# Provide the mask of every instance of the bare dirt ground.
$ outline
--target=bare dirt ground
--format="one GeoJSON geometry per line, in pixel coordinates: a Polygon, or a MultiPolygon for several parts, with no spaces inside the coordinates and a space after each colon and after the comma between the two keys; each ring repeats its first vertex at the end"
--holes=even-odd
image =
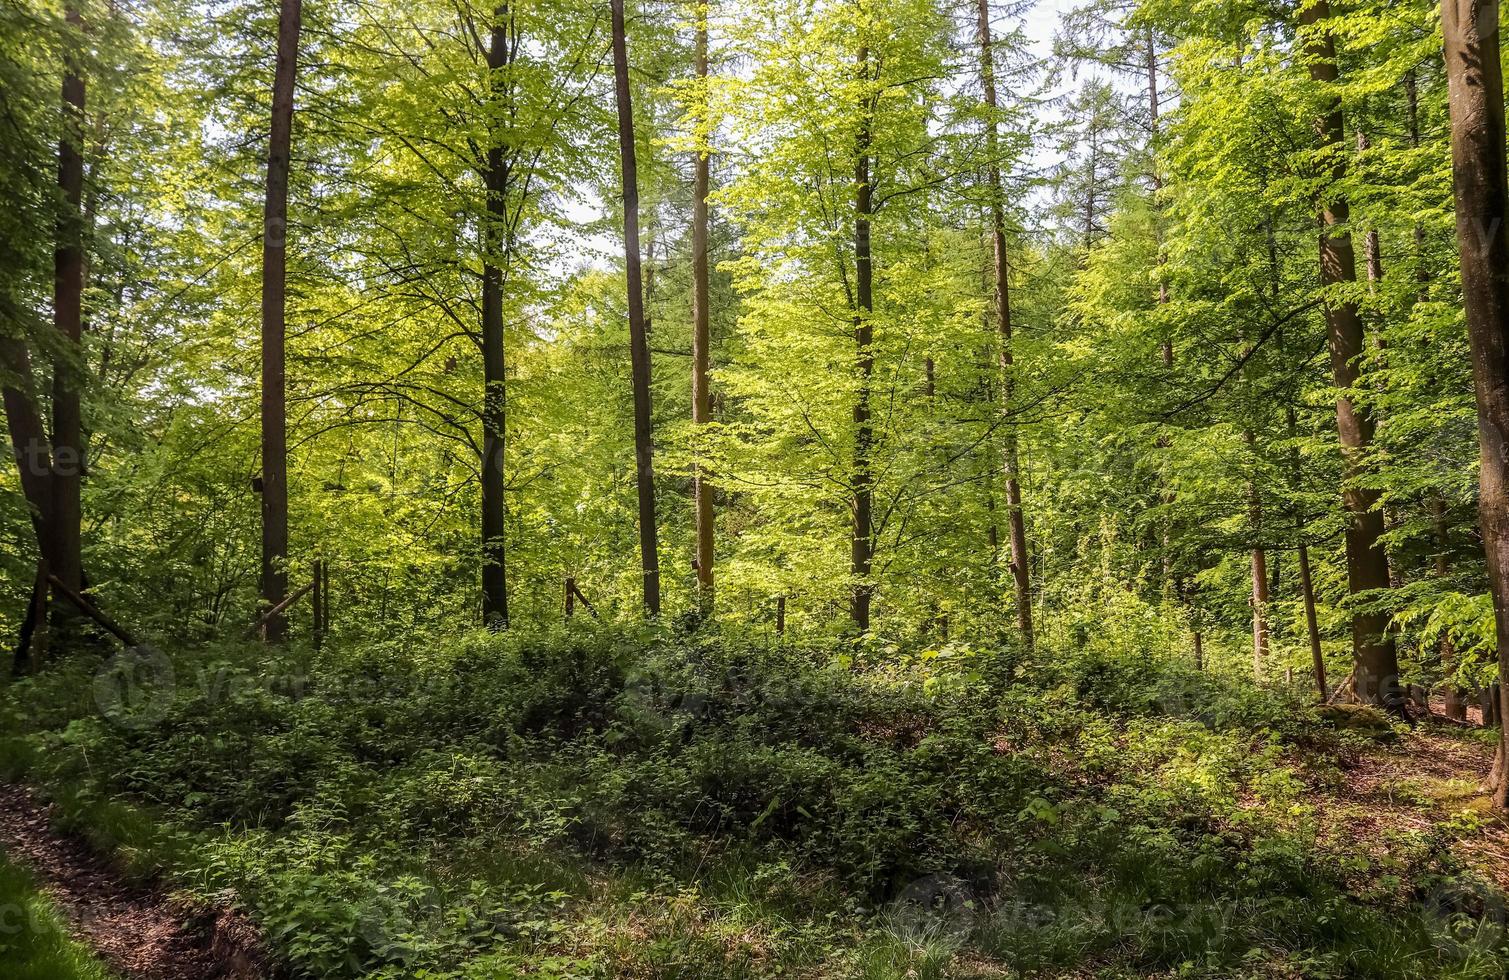
{"type": "Polygon", "coordinates": [[[76,936],[97,951],[113,970],[129,980],[256,980],[267,975],[262,967],[253,926],[231,912],[197,913],[173,901],[161,889],[129,884],[79,840],[52,829],[50,809],[23,787],[0,783],[0,849],[12,860],[28,867],[38,883],[68,919],[76,936]]]}
{"type": "Polygon", "coordinates": [[[1386,848],[1391,835],[1428,832],[1444,822],[1453,821],[1459,826],[1449,847],[1456,857],[1503,891],[1509,892],[1509,823],[1492,813],[1483,787],[1492,765],[1493,746],[1464,736],[1461,730],[1426,721],[1393,743],[1383,743],[1338,761],[1339,780],[1325,780],[1322,785],[1313,785],[1323,835],[1338,844],[1371,849],[1386,848]]]}

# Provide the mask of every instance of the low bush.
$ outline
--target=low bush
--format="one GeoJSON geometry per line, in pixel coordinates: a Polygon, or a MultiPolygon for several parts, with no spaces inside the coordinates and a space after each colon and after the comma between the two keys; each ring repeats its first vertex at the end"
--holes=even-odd
{"type": "MultiPolygon", "coordinates": [[[[441,637],[419,652],[396,643],[321,654],[231,646],[183,652],[126,700],[77,696],[110,672],[84,658],[4,689],[5,765],[53,789],[80,826],[171,871],[178,884],[207,897],[232,896],[254,914],[297,974],[314,977],[509,975],[502,963],[542,962],[561,976],[759,976],[787,967],[834,976],[956,975],[971,955],[1032,972],[1093,962],[1228,976],[1256,957],[1313,975],[1342,975],[1370,956],[1464,977],[1494,940],[1446,945],[1423,909],[1357,899],[1309,833],[1299,782],[1283,761],[1295,742],[1329,738],[1294,700],[1137,655],[1044,655],[954,649],[858,667],[856,657],[748,644],[737,637],[582,625],[567,630],[441,637]]],[[[1456,875],[1437,848],[1410,875],[1456,875]]]]}

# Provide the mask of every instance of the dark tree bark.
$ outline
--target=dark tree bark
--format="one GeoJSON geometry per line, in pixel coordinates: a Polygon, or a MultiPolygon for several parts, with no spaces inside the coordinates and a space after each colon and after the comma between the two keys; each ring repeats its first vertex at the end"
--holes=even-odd
{"type": "MultiPolygon", "coordinates": [[[[260,579],[263,604],[270,609],[280,604],[287,593],[288,517],[285,344],[287,204],[294,91],[301,18],[301,0],[282,0],[279,19],[265,194],[261,326],[262,541],[260,579]]],[[[280,614],[269,618],[264,634],[269,642],[280,642],[286,634],[286,618],[280,614]]]]}
{"type": "MultiPolygon", "coordinates": [[[[693,283],[692,311],[693,317],[692,414],[694,425],[700,427],[711,423],[709,289],[709,224],[708,197],[710,181],[709,155],[700,132],[693,162],[693,185],[692,261],[693,283]]],[[[705,613],[712,612],[714,592],[714,516],[712,494],[705,467],[699,458],[694,471],[693,488],[695,511],[696,569],[699,592],[699,608],[705,613]]],[[[704,1],[697,4],[694,55],[696,78],[704,87],[708,76],[708,4],[704,1]]],[[[698,88],[701,112],[706,112],[705,88],[698,88]]],[[[699,127],[706,121],[699,117],[699,127]]]]}
{"type": "MultiPolygon", "coordinates": [[[[1438,644],[1438,654],[1442,672],[1445,677],[1443,688],[1444,714],[1453,720],[1464,721],[1466,717],[1466,693],[1452,678],[1455,668],[1454,646],[1449,633],[1443,632],[1438,644]]],[[[1435,578],[1444,580],[1450,573],[1448,554],[1450,539],[1445,500],[1435,496],[1430,503],[1434,536],[1437,549],[1434,562],[1435,578]]]]}
{"type": "MultiPolygon", "coordinates": [[[[1302,604],[1306,623],[1306,630],[1312,662],[1312,675],[1322,702],[1327,698],[1327,680],[1319,631],[1315,597],[1307,544],[1302,539],[1306,532],[1307,516],[1302,512],[1296,515],[1296,526],[1300,539],[1297,549],[1297,557],[1302,604]]],[[[1289,458],[1290,471],[1296,491],[1302,486],[1302,473],[1299,451],[1291,447],[1289,458]]],[[[1287,432],[1291,441],[1295,438],[1297,426],[1295,407],[1291,404],[1286,407],[1287,432]]],[[[1270,247],[1273,248],[1270,224],[1270,247]]]]}
{"type": "MultiPolygon", "coordinates": [[[[856,141],[854,242],[855,258],[855,312],[853,328],[860,385],[853,413],[855,436],[852,483],[852,524],[850,573],[854,581],[850,602],[851,622],[861,634],[869,629],[873,584],[870,580],[874,550],[872,516],[873,471],[871,458],[874,439],[870,407],[871,385],[874,365],[872,316],[873,310],[873,275],[871,245],[872,189],[870,172],[872,95],[865,90],[859,130],[856,141]]],[[[872,70],[868,47],[859,48],[857,72],[861,80],[869,81],[872,70]]]]}
{"type": "Polygon", "coordinates": [[[484,625],[506,627],[509,618],[506,558],[506,494],[505,449],[507,406],[501,256],[507,246],[507,191],[510,173],[501,130],[502,107],[510,97],[510,83],[503,74],[517,48],[518,38],[512,35],[512,14],[506,2],[495,10],[487,56],[490,98],[493,102],[484,176],[486,215],[483,228],[483,259],[481,333],[484,385],[482,465],[481,469],[482,611],[484,625]]]}
{"type": "MultiPolygon", "coordinates": [[[[1326,306],[1327,335],[1334,382],[1340,393],[1337,400],[1338,433],[1344,460],[1343,504],[1348,518],[1346,541],[1349,591],[1352,596],[1389,588],[1388,561],[1380,539],[1383,533],[1383,514],[1377,509],[1378,491],[1358,485],[1375,426],[1367,407],[1356,403],[1351,393],[1360,379],[1357,361],[1363,352],[1364,327],[1355,301],[1331,301],[1326,306]]],[[[1355,693],[1363,702],[1402,711],[1397,654],[1385,613],[1353,611],[1352,618],[1355,693]]],[[[1323,286],[1356,282],[1355,253],[1347,227],[1350,216],[1346,198],[1333,194],[1321,208],[1320,265],[1323,286]]],[[[1331,15],[1326,0],[1316,0],[1301,10],[1299,22],[1310,30],[1305,46],[1311,79],[1331,91],[1339,78],[1333,39],[1323,26],[1331,15]]],[[[1329,93],[1327,108],[1316,124],[1321,141],[1336,152],[1331,178],[1339,182],[1346,172],[1343,155],[1344,125],[1339,96],[1329,93]]]]}
{"type": "MultiPolygon", "coordinates": [[[[54,323],[60,339],[59,355],[54,359],[52,413],[50,511],[43,525],[52,547],[42,549],[50,564],[52,574],[78,593],[84,591],[81,546],[81,492],[84,464],[81,404],[81,390],[84,378],[82,345],[85,226],[82,208],[84,169],[82,152],[86,87],[78,56],[72,47],[66,54],[61,93],[63,116],[59,150],[58,187],[63,204],[56,226],[54,303],[54,323]]],[[[67,23],[80,33],[85,28],[79,11],[70,5],[66,11],[67,23]]]]}
{"type": "Polygon", "coordinates": [[[56,541],[49,530],[52,510],[52,448],[39,411],[35,381],[26,344],[17,338],[0,337],[0,367],[15,381],[2,390],[8,435],[18,468],[20,486],[29,506],[40,555],[50,561],[56,541]]]}
{"type": "MultiPolygon", "coordinates": [[[[996,330],[999,338],[1002,412],[1008,414],[1012,411],[1014,390],[1013,357],[1011,349],[1012,323],[1003,192],[998,162],[999,140],[997,119],[998,105],[992,47],[989,0],[977,0],[980,73],[988,118],[986,130],[987,178],[989,183],[992,244],[992,266],[995,296],[996,330]]],[[[1014,431],[1010,424],[1003,427],[1002,453],[1010,550],[1009,559],[1014,585],[1018,626],[1025,644],[1031,649],[1034,643],[1028,549],[1019,478],[1020,464],[1018,443],[1014,431]]]]}
{"type": "MultiPolygon", "coordinates": [[[[1509,230],[1504,226],[1509,208],[1509,187],[1506,183],[1506,133],[1497,0],[1442,0],[1442,15],[1452,134],[1453,181],[1463,293],[1472,358],[1481,460],[1479,514],[1495,612],[1498,655],[1498,714],[1509,715],[1505,699],[1509,694],[1509,230]]],[[[1509,778],[1503,778],[1509,750],[1503,726],[1495,768],[1499,776],[1494,792],[1494,806],[1509,810],[1509,778]]]]}
{"type": "Polygon", "coordinates": [[[1312,661],[1312,674],[1319,696],[1323,701],[1328,695],[1326,673],[1318,627],[1312,577],[1307,545],[1301,543],[1298,548],[1298,558],[1300,581],[1307,632],[1312,661]]]}
{"type": "Polygon", "coordinates": [[[645,320],[639,236],[636,153],[627,52],[623,0],[611,0],[612,44],[623,190],[624,238],[633,399],[639,533],[642,562],[643,600],[647,615],[658,616],[661,611],[652,434],[650,386],[651,367],[645,320]]]}

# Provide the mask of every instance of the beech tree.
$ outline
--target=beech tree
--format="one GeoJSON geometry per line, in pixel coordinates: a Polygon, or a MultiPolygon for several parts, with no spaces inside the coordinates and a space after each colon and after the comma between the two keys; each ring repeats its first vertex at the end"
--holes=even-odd
{"type": "MultiPolygon", "coordinates": [[[[288,509],[286,409],[286,284],[287,206],[295,84],[302,13],[301,0],[282,0],[279,14],[269,142],[266,173],[262,248],[261,393],[261,469],[260,486],[262,517],[261,592],[264,604],[270,609],[282,602],[288,590],[288,509]]],[[[287,623],[282,615],[274,615],[264,624],[267,641],[278,642],[283,638],[287,623]]]]}
{"type": "MultiPolygon", "coordinates": [[[[1506,130],[1497,0],[1443,0],[1441,9],[1450,98],[1453,185],[1464,304],[1471,347],[1481,461],[1479,509],[1497,637],[1500,717],[1509,717],[1503,706],[1509,705],[1509,227],[1509,186],[1506,179],[1506,130]]],[[[1495,806],[1509,810],[1509,777],[1505,777],[1509,726],[1501,724],[1493,781],[1495,806]]]]}
{"type": "MultiPolygon", "coordinates": [[[[1388,561],[1381,540],[1384,530],[1378,492],[1362,484],[1365,458],[1375,433],[1371,409],[1359,403],[1355,392],[1360,380],[1359,361],[1364,351],[1364,329],[1357,302],[1344,294],[1327,302],[1325,312],[1333,378],[1337,389],[1337,428],[1346,465],[1343,499],[1348,518],[1346,536],[1349,591],[1356,597],[1390,588],[1388,561]]],[[[1348,203],[1338,185],[1345,176],[1344,125],[1339,95],[1323,94],[1322,113],[1315,125],[1322,144],[1330,159],[1330,185],[1321,192],[1320,274],[1323,285],[1346,287],[1357,281],[1348,203]]],[[[1393,708],[1399,704],[1399,668],[1394,640],[1385,614],[1357,609],[1352,615],[1355,690],[1364,701],[1393,708]]],[[[1311,79],[1323,90],[1336,84],[1339,76],[1334,43],[1329,32],[1330,11],[1326,0],[1313,0],[1300,9],[1300,25],[1305,31],[1303,42],[1311,79]]]]}
{"type": "Polygon", "coordinates": [[[648,616],[658,616],[661,610],[650,388],[650,363],[644,306],[639,230],[639,199],[634,126],[623,0],[612,0],[612,42],[623,199],[623,232],[632,372],[633,420],[640,553],[642,562],[643,604],[648,616]]]}
{"type": "MultiPolygon", "coordinates": [[[[695,6],[694,68],[696,83],[692,118],[694,134],[693,157],[693,205],[691,239],[692,259],[692,420],[699,426],[706,426],[712,420],[712,402],[709,375],[711,351],[709,304],[709,226],[708,197],[710,186],[709,150],[708,27],[709,3],[701,0],[695,6]]],[[[703,463],[699,460],[694,471],[693,484],[696,544],[695,555],[697,578],[701,594],[699,604],[706,611],[711,611],[714,585],[714,520],[713,495],[703,463]]]]}
{"type": "MultiPolygon", "coordinates": [[[[1000,344],[1001,392],[1002,412],[1008,416],[1012,411],[1014,393],[1011,307],[1004,207],[999,158],[1001,153],[997,116],[999,109],[996,87],[989,0],[977,0],[981,83],[987,115],[985,147],[992,249],[992,270],[996,324],[1000,344]]],[[[1027,646],[1033,646],[1033,632],[1028,549],[1020,486],[1018,442],[1011,425],[1003,426],[1002,454],[1005,497],[1009,532],[1010,566],[1014,584],[1018,627],[1027,646]]]]}
{"type": "Polygon", "coordinates": [[[503,274],[500,257],[508,230],[508,185],[510,178],[505,122],[510,117],[513,83],[506,71],[521,42],[509,4],[502,4],[494,11],[486,58],[488,70],[488,135],[484,175],[486,215],[482,247],[482,279],[481,348],[483,367],[484,401],[482,416],[483,438],[481,468],[482,611],[484,624],[508,624],[508,591],[506,557],[506,512],[505,435],[507,420],[507,390],[503,303],[503,274]]]}

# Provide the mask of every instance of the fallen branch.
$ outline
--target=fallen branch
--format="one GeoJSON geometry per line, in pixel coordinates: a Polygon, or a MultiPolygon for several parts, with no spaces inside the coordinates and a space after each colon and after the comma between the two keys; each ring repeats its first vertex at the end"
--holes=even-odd
{"type": "Polygon", "coordinates": [[[134,636],[116,623],[55,575],[49,574],[48,581],[56,592],[62,596],[86,615],[128,647],[135,647],[139,645],[134,636]]]}
{"type": "Polygon", "coordinates": [[[247,640],[256,637],[272,619],[281,614],[297,601],[314,588],[317,580],[313,580],[286,597],[270,609],[255,621],[246,635],[247,640]]]}
{"type": "Polygon", "coordinates": [[[1436,722],[1462,728],[1477,729],[1479,726],[1467,720],[1457,719],[1427,709],[1426,714],[1426,719],[1432,722],[1436,722]]]}
{"type": "Polygon", "coordinates": [[[579,600],[591,615],[595,618],[600,618],[598,612],[577,585],[574,578],[567,578],[566,583],[566,616],[571,616],[573,611],[572,606],[573,600],[579,600]]]}
{"type": "Polygon", "coordinates": [[[1333,690],[1329,697],[1324,701],[1326,705],[1333,704],[1344,694],[1350,694],[1355,686],[1355,667],[1347,676],[1345,680],[1333,690]]]}

